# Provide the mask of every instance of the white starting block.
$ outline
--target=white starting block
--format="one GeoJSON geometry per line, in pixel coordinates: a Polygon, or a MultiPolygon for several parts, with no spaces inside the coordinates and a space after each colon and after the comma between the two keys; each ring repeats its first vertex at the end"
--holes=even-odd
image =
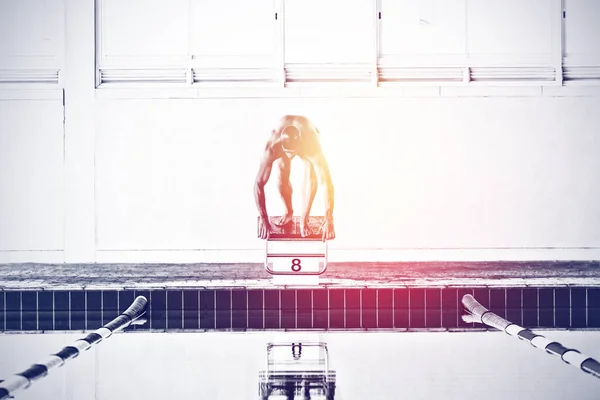
{"type": "Polygon", "coordinates": [[[273,284],[278,285],[301,286],[311,286],[318,285],[320,276],[326,271],[328,254],[327,241],[322,241],[322,233],[319,229],[325,217],[309,217],[309,225],[313,234],[307,237],[302,237],[300,231],[300,217],[294,217],[292,221],[284,227],[279,227],[274,224],[280,217],[270,217],[272,230],[265,246],[265,268],[273,278],[273,284]]]}

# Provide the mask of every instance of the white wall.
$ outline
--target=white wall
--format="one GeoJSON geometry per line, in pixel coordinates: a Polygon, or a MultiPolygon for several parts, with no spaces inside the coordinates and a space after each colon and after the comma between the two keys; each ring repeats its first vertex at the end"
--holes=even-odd
{"type": "MultiPolygon", "coordinates": [[[[10,44],[2,47],[0,83],[0,262],[106,262],[139,261],[195,262],[261,261],[263,244],[256,237],[256,215],[252,187],[263,143],[276,120],[284,113],[302,113],[312,118],[321,130],[336,189],[336,240],[331,243],[331,260],[595,259],[600,256],[600,193],[595,186],[600,174],[595,149],[599,148],[600,88],[592,79],[562,86],[561,82],[477,84],[414,83],[394,88],[318,88],[312,87],[243,89],[196,86],[184,72],[184,83],[96,85],[95,69],[133,67],[193,68],[245,61],[245,65],[264,66],[282,50],[280,43],[244,51],[225,46],[218,55],[195,19],[178,20],[191,3],[197,15],[207,15],[195,1],[174,8],[172,18],[161,12],[161,1],[147,3],[149,14],[131,29],[140,2],[31,0],[40,12],[51,8],[44,29],[28,30],[16,23],[10,44]],[[52,83],[38,77],[27,83],[6,79],[8,67],[19,77],[36,66],[58,70],[58,79],[52,83]],[[162,26],[167,41],[143,41],[158,26],[162,26]],[[94,17],[99,21],[98,53],[94,47],[94,17]],[[39,57],[22,58],[20,54],[37,52],[39,57]]],[[[584,68],[593,76],[597,49],[587,43],[596,32],[588,17],[600,11],[584,0],[566,2],[565,42],[560,41],[560,3],[530,3],[514,21],[501,10],[489,10],[477,1],[459,1],[447,10],[435,1],[416,3],[408,0],[402,3],[414,18],[405,21],[404,37],[419,37],[420,49],[403,42],[385,46],[385,21],[397,14],[385,1],[371,4],[385,15],[378,29],[383,55],[407,56],[418,70],[423,54],[437,57],[436,65],[445,65],[441,57],[468,56],[476,66],[491,68],[503,59],[505,65],[556,65],[556,54],[565,54],[565,68],[584,68]],[[432,53],[423,50],[431,40],[448,34],[448,44],[432,53]],[[483,26],[491,26],[508,43],[481,36],[483,26]],[[520,34],[510,38],[501,34],[512,20],[520,34]],[[527,14],[537,22],[524,26],[527,14]]],[[[298,62],[305,52],[292,31],[297,28],[298,4],[288,2],[289,49],[298,62]]],[[[271,181],[268,202],[271,213],[281,213],[281,202],[271,181]]],[[[14,1],[3,0],[0,5],[18,20],[23,13],[14,1]]],[[[34,13],[21,21],[27,26],[38,27],[34,13]]],[[[313,211],[323,212],[320,193],[313,211]]],[[[251,31],[267,39],[269,29],[251,31]]],[[[270,11],[271,3],[265,0],[262,15],[270,11]]],[[[273,10],[282,10],[280,2],[272,3],[273,10]]]]}
{"type": "MultiPolygon", "coordinates": [[[[256,249],[256,210],[252,193],[261,147],[276,116],[289,111],[309,115],[321,130],[336,189],[337,239],[330,245],[336,249],[393,248],[597,247],[600,240],[600,193],[591,184],[600,178],[600,162],[595,154],[600,144],[596,129],[600,124],[597,99],[535,98],[490,98],[322,99],[182,100],[109,100],[97,102],[96,157],[97,244],[99,250],[226,249],[256,249]]],[[[273,175],[268,203],[272,213],[282,212],[273,175]]],[[[322,212],[322,194],[317,197],[322,212]]]]}

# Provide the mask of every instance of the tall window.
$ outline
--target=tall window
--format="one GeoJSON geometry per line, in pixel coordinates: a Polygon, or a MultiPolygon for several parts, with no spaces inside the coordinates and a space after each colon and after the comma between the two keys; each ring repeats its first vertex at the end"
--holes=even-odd
{"type": "Polygon", "coordinates": [[[564,34],[565,76],[565,80],[600,81],[600,47],[598,43],[598,38],[600,38],[600,2],[597,0],[565,0],[565,30],[564,34]]]}
{"type": "Polygon", "coordinates": [[[275,0],[192,0],[190,16],[191,20],[191,42],[190,49],[196,65],[233,66],[273,66],[276,47],[275,0]]]}
{"type": "Polygon", "coordinates": [[[381,0],[380,43],[380,56],[387,57],[407,58],[428,55],[463,55],[465,51],[465,0],[381,0]]]}
{"type": "Polygon", "coordinates": [[[285,62],[290,64],[301,63],[363,63],[374,62],[375,55],[374,0],[284,0],[285,31],[284,36],[285,62]]]}

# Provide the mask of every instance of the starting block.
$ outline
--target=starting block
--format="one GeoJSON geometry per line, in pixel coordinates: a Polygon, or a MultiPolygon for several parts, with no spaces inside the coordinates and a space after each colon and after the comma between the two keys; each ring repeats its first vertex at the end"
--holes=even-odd
{"type": "Polygon", "coordinates": [[[270,217],[271,231],[265,246],[265,268],[273,277],[273,283],[277,285],[318,285],[319,278],[327,269],[328,248],[327,241],[322,241],[322,233],[319,229],[325,217],[309,217],[308,223],[312,234],[302,238],[300,229],[301,223],[301,217],[295,217],[286,225],[282,227],[274,225],[280,217],[270,217]]]}

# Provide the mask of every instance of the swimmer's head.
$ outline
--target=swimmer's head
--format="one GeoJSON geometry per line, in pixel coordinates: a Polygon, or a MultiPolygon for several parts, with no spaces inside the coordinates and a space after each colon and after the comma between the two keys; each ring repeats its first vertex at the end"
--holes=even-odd
{"type": "Polygon", "coordinates": [[[289,158],[293,158],[299,150],[300,144],[300,131],[296,127],[292,126],[288,126],[282,131],[281,136],[281,145],[283,150],[289,158]]]}

